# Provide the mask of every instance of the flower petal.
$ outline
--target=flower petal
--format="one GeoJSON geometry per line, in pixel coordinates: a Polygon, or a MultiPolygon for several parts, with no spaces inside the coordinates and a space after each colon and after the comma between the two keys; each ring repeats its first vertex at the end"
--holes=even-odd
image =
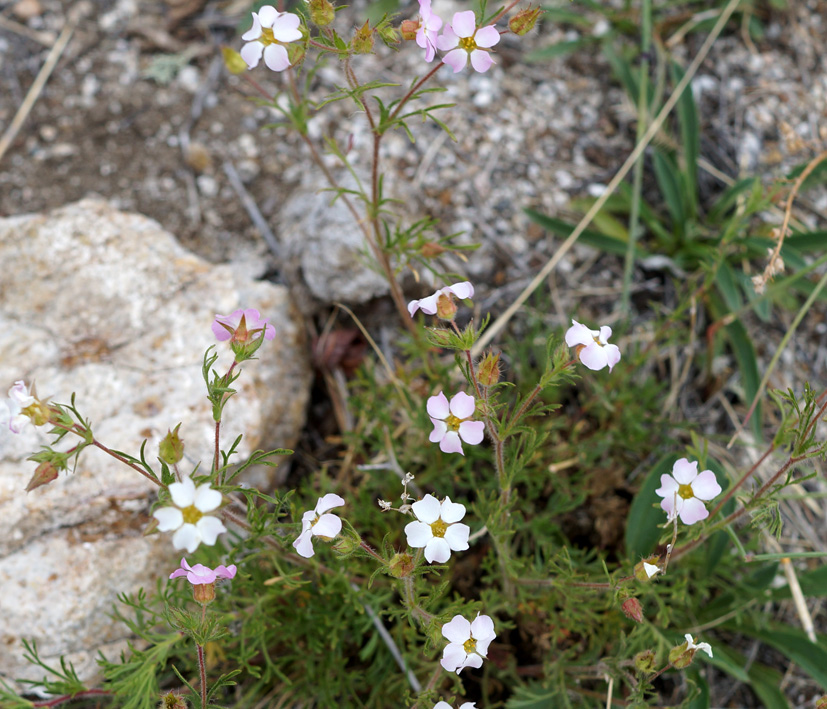
{"type": "Polygon", "coordinates": [[[606,349],[593,340],[592,342],[584,347],[579,353],[579,358],[582,364],[591,370],[598,371],[607,366],[608,360],[606,349]]]}
{"type": "Polygon", "coordinates": [[[684,500],[682,508],[679,511],[680,518],[685,524],[690,525],[703,520],[709,516],[709,512],[705,507],[702,501],[696,498],[692,498],[684,500]]]}
{"type": "Polygon", "coordinates": [[[485,641],[489,642],[496,637],[493,620],[488,615],[478,615],[471,624],[471,634],[474,639],[478,641],[485,641]]]}
{"type": "Polygon", "coordinates": [[[314,550],[312,544],[312,535],[309,529],[302,532],[297,539],[293,542],[293,546],[299,555],[305,558],[311,558],[314,554],[314,550]]]}
{"type": "Polygon", "coordinates": [[[472,283],[468,281],[460,282],[452,285],[442,290],[447,290],[453,293],[458,299],[468,299],[473,297],[474,293],[474,287],[472,283]]]}
{"type": "Polygon", "coordinates": [[[443,636],[452,643],[457,643],[461,645],[471,638],[471,623],[460,615],[455,615],[449,622],[443,625],[441,631],[443,636]]]}
{"type": "Polygon", "coordinates": [[[447,424],[443,421],[431,418],[434,428],[429,435],[429,442],[440,442],[446,434],[448,430],[447,424]]]}
{"type": "Polygon", "coordinates": [[[661,474],[661,487],[655,491],[657,495],[671,500],[676,492],[678,491],[679,485],[675,479],[670,474],[661,474]]]}
{"type": "Polygon", "coordinates": [[[158,530],[164,532],[178,529],[183,523],[183,513],[176,507],[165,507],[157,509],[153,512],[153,516],[158,522],[158,530]]]}
{"type": "Polygon", "coordinates": [[[673,464],[672,475],[679,484],[691,484],[698,474],[697,469],[698,465],[697,461],[690,462],[685,458],[681,458],[673,464]]]}
{"type": "Polygon", "coordinates": [[[258,14],[254,12],[252,13],[253,21],[253,25],[251,29],[244,33],[240,38],[244,41],[248,41],[258,39],[262,33],[262,29],[258,14]]]}
{"type": "Polygon", "coordinates": [[[187,575],[187,578],[190,583],[194,585],[200,585],[214,583],[216,579],[216,576],[213,570],[201,564],[195,564],[187,575]]]}
{"type": "Polygon", "coordinates": [[[705,501],[711,500],[722,492],[722,488],[718,483],[715,474],[710,469],[702,472],[692,481],[691,486],[694,496],[705,501]]]}
{"type": "Polygon", "coordinates": [[[185,508],[193,504],[195,497],[196,488],[191,478],[185,477],[182,482],[170,484],[168,489],[174,504],[180,508],[185,508]]]}
{"type": "Polygon", "coordinates": [[[286,48],[281,45],[270,44],[264,50],[263,54],[265,65],[273,71],[279,72],[283,71],[290,66],[290,63],[286,48]]]}
{"type": "Polygon", "coordinates": [[[565,339],[567,346],[571,347],[577,345],[588,345],[593,342],[595,333],[585,326],[574,320],[572,320],[572,326],[566,331],[565,339]]]}
{"type": "Polygon", "coordinates": [[[451,502],[450,497],[446,497],[441,504],[441,511],[440,516],[443,521],[449,524],[452,524],[461,520],[466,515],[466,508],[463,504],[451,502]]]}
{"type": "Polygon", "coordinates": [[[342,526],[342,522],[340,518],[332,514],[323,514],[312,528],[312,533],[316,536],[334,538],[341,532],[342,526]]]}
{"type": "Polygon", "coordinates": [[[461,643],[449,643],[445,648],[443,652],[443,656],[440,662],[443,668],[450,672],[456,671],[462,667],[466,659],[467,655],[461,643]]]}
{"type": "Polygon", "coordinates": [[[271,28],[273,24],[279,17],[281,13],[273,6],[266,5],[259,8],[259,19],[263,27],[271,28]]]}
{"type": "Polygon", "coordinates": [[[215,569],[215,573],[218,578],[228,579],[232,579],[236,576],[237,569],[236,565],[233,564],[228,567],[223,566],[225,565],[220,565],[215,569]]]}
{"type": "Polygon", "coordinates": [[[475,409],[475,398],[463,392],[459,392],[452,397],[450,404],[450,413],[460,419],[465,419],[473,416],[475,409]]]}
{"type": "Polygon", "coordinates": [[[445,453],[458,453],[464,455],[460,441],[460,438],[457,432],[453,431],[448,431],[444,436],[439,443],[440,450],[441,450],[445,453]]]}
{"type": "Polygon", "coordinates": [[[459,424],[458,433],[462,440],[470,445],[476,445],[482,442],[484,435],[484,423],[475,421],[465,421],[459,424]]]}
{"type": "Polygon", "coordinates": [[[607,361],[610,372],[615,365],[619,362],[621,358],[621,354],[619,348],[615,345],[609,344],[604,346],[604,350],[606,354],[607,361]]]}
{"type": "Polygon", "coordinates": [[[450,559],[451,549],[448,543],[444,538],[438,537],[433,537],[428,543],[425,548],[424,555],[426,560],[430,563],[445,563],[450,559]]]}
{"type": "Polygon", "coordinates": [[[450,406],[448,401],[443,392],[441,391],[438,395],[430,397],[427,402],[426,409],[429,416],[433,418],[443,420],[447,418],[450,413],[450,406]]]}
{"type": "Polygon", "coordinates": [[[329,493],[318,499],[315,509],[315,513],[321,515],[333,508],[345,505],[345,501],[340,495],[329,493]]]}
{"type": "Polygon", "coordinates": [[[470,532],[470,527],[462,523],[457,523],[449,525],[444,535],[444,539],[451,551],[466,551],[469,547],[468,540],[470,532]]]}
{"type": "Polygon", "coordinates": [[[227,531],[225,526],[218,517],[208,516],[204,516],[197,522],[196,526],[199,534],[205,545],[210,546],[214,545],[219,535],[227,531]]]}
{"type": "Polygon", "coordinates": [[[478,47],[489,48],[497,44],[500,40],[500,32],[493,26],[486,26],[477,30],[474,36],[474,40],[478,47]]]}
{"type": "Polygon", "coordinates": [[[607,326],[601,326],[599,330],[598,339],[600,344],[604,345],[604,346],[608,344],[608,340],[611,336],[613,331],[611,327],[607,326]]]}
{"type": "Polygon", "coordinates": [[[468,38],[474,35],[476,28],[476,24],[475,13],[472,10],[455,13],[451,22],[451,26],[455,34],[461,38],[468,38]]]}
{"type": "Polygon", "coordinates": [[[302,33],[298,28],[300,24],[300,20],[297,15],[290,13],[282,13],[274,22],[272,26],[274,38],[279,41],[284,42],[291,42],[296,41],[302,38],[302,33]]]}
{"type": "Polygon", "coordinates": [[[434,537],[430,525],[417,521],[413,521],[406,525],[404,529],[407,539],[407,544],[412,548],[424,548],[430,541],[434,537]]]}
{"type": "Polygon", "coordinates": [[[471,653],[467,655],[464,663],[457,669],[457,674],[460,674],[461,670],[466,667],[479,668],[483,665],[483,659],[479,654],[475,653],[471,653]]]}
{"type": "Polygon", "coordinates": [[[432,494],[426,494],[423,499],[413,503],[411,507],[418,520],[430,525],[439,519],[441,510],[441,506],[438,500],[432,494]]]}
{"type": "Polygon", "coordinates": [[[437,39],[437,47],[442,51],[447,51],[458,48],[459,38],[451,29],[450,25],[447,25],[444,29],[442,34],[437,39]]]}
{"type": "Polygon", "coordinates": [[[472,66],[477,72],[482,73],[486,72],[494,63],[494,62],[489,53],[481,50],[475,50],[470,53],[470,59],[472,66]]]}
{"type": "Polygon", "coordinates": [[[457,48],[450,51],[445,55],[443,57],[443,62],[452,68],[455,74],[461,71],[467,66],[468,60],[468,54],[465,50],[457,48]]]}
{"type": "MultiPolygon", "coordinates": [[[[244,45],[240,51],[240,55],[250,69],[257,67],[264,50],[264,44],[257,41],[253,41],[244,45]]],[[[219,341],[224,341],[230,339],[231,334],[221,327],[223,334],[219,334],[219,330],[214,322],[213,331],[219,341]]]]}
{"type": "Polygon", "coordinates": [[[220,492],[211,488],[209,483],[199,485],[195,491],[193,503],[198,510],[205,513],[210,512],[218,508],[222,501],[222,496],[220,492]]]}
{"type": "Polygon", "coordinates": [[[172,541],[174,549],[186,549],[188,553],[193,553],[197,548],[201,541],[201,537],[195,525],[186,523],[182,525],[173,536],[172,541]]]}

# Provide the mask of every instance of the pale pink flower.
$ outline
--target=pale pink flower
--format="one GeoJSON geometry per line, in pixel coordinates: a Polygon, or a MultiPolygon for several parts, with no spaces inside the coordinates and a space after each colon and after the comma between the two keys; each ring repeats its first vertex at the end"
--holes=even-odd
{"type": "Polygon", "coordinates": [[[431,11],[431,0],[419,0],[420,10],[420,14],[419,25],[416,34],[416,41],[417,45],[425,50],[425,61],[431,62],[435,55],[439,31],[442,27],[443,23],[442,19],[431,11]]]}
{"type": "Polygon", "coordinates": [[[655,491],[657,495],[662,497],[661,508],[668,513],[669,520],[673,520],[677,515],[686,525],[691,525],[708,517],[709,513],[703,501],[710,501],[722,492],[722,488],[717,482],[715,474],[709,470],[698,473],[698,461],[689,462],[686,458],[682,458],[673,465],[672,474],[661,475],[661,487],[655,491]]]}
{"type": "Polygon", "coordinates": [[[175,531],[172,541],[175,549],[186,549],[188,553],[193,553],[202,542],[208,546],[214,545],[219,534],[227,531],[221,520],[206,513],[214,511],[221,505],[222,497],[220,492],[213,489],[208,482],[196,487],[191,478],[185,477],[182,482],[170,484],[168,489],[174,506],[164,507],[156,510],[153,515],[158,521],[158,531],[175,531]]]}
{"type": "Polygon", "coordinates": [[[261,7],[258,13],[253,12],[253,27],[242,35],[242,40],[247,42],[240,51],[241,58],[247,63],[249,69],[255,69],[263,55],[266,66],[274,71],[279,72],[283,71],[290,66],[290,62],[285,44],[302,39],[302,34],[299,29],[300,19],[297,15],[290,13],[278,12],[275,7],[267,5],[261,7]]]}
{"type": "Polygon", "coordinates": [[[460,299],[465,299],[472,298],[474,294],[474,287],[470,282],[466,281],[447,286],[437,291],[432,295],[422,299],[410,301],[408,305],[409,314],[412,316],[420,309],[425,313],[431,315],[437,314],[438,306],[438,302],[441,296],[449,298],[453,295],[460,299]]]}
{"type": "Polygon", "coordinates": [[[0,424],[7,425],[11,432],[17,434],[21,433],[26,426],[31,423],[31,419],[22,411],[36,402],[35,398],[31,395],[29,390],[23,380],[17,380],[8,392],[8,399],[4,401],[0,401],[0,424]]]}
{"type": "Polygon", "coordinates": [[[213,570],[201,564],[197,564],[191,567],[188,563],[185,558],[181,558],[181,567],[173,572],[169,577],[171,579],[186,576],[187,580],[193,585],[213,584],[218,579],[234,579],[237,569],[236,565],[231,565],[227,567],[220,565],[213,570]]]}
{"type": "Polygon", "coordinates": [[[345,504],[345,500],[337,494],[327,494],[318,500],[314,510],[306,511],[302,517],[302,531],[293,544],[298,554],[305,558],[311,558],[315,554],[312,543],[312,537],[317,536],[323,539],[333,539],[342,531],[342,520],[334,514],[329,514],[328,510],[345,504]]]}
{"type": "Polygon", "coordinates": [[[455,394],[449,403],[442,391],[437,395],[429,398],[427,404],[427,411],[434,427],[429,437],[430,442],[438,442],[441,450],[446,453],[459,453],[464,455],[460,439],[470,445],[476,445],[482,442],[484,434],[484,423],[469,420],[475,411],[475,398],[462,392],[455,394]]]}
{"type": "Polygon", "coordinates": [[[220,341],[227,341],[233,337],[233,341],[241,343],[248,342],[250,338],[257,339],[263,330],[265,340],[273,340],[275,336],[275,327],[265,318],[261,318],[258,310],[250,308],[236,310],[229,315],[216,315],[211,327],[216,338],[220,341]],[[240,327],[243,319],[244,325],[243,331],[240,327]]]}
{"type": "Polygon", "coordinates": [[[444,650],[440,663],[447,671],[459,673],[466,667],[481,668],[490,643],[496,636],[492,619],[488,615],[477,615],[474,621],[470,622],[458,614],[442,627],[442,635],[450,641],[444,650]]]}
{"type": "Polygon", "coordinates": [[[465,506],[459,503],[453,503],[448,496],[440,503],[434,496],[427,494],[423,499],[412,504],[411,508],[418,521],[413,521],[406,525],[405,530],[408,545],[413,548],[424,548],[424,556],[429,563],[446,563],[450,557],[451,551],[463,551],[469,549],[468,540],[470,529],[468,525],[460,523],[466,512],[465,506]]]}
{"type": "Polygon", "coordinates": [[[444,27],[443,34],[437,39],[437,47],[441,50],[447,52],[443,57],[443,62],[449,65],[456,74],[467,66],[469,59],[474,70],[481,73],[486,71],[495,63],[487,50],[499,42],[500,36],[498,31],[493,25],[477,28],[474,12],[469,10],[455,13],[451,22],[444,27]]]}
{"type": "Polygon", "coordinates": [[[567,331],[565,337],[566,344],[570,347],[577,346],[577,355],[579,359],[587,368],[596,371],[608,366],[610,371],[621,360],[620,349],[615,345],[607,343],[612,334],[612,328],[603,325],[599,330],[592,330],[572,319],[573,325],[567,331]]]}

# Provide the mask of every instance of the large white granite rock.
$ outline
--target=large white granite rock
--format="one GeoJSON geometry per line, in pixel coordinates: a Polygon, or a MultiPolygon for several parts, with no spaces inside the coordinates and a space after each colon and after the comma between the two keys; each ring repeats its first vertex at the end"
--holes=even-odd
{"type": "MultiPolygon", "coordinates": [[[[236,387],[240,393],[225,407],[224,444],[244,433],[239,462],[254,449],[293,445],[303,422],[310,381],[302,327],[283,287],[251,281],[229,266],[213,266],[184,249],[155,222],[140,215],[121,213],[99,200],[85,200],[47,214],[0,218],[0,397],[16,379],[35,380],[39,397],[67,404],[75,391],[79,410],[91,421],[96,438],[110,447],[136,455],[146,437],[148,459],[154,463],[160,438],[179,422],[186,449],[182,467],[188,473],[197,460],[210,464],[214,428],[201,374],[203,352],[214,343],[221,354],[217,371],[224,372],[233,358],[226,344],[216,343],[210,327],[215,313],[227,314],[237,308],[255,307],[276,326],[277,337],[260,348],[257,361],[245,363],[236,387]]],[[[157,487],[97,449],[86,448],[75,471],[29,494],[23,491],[36,466],[25,458],[49,441],[44,430],[31,427],[16,437],[2,426],[0,446],[0,677],[40,678],[44,673],[23,663],[21,638],[35,639],[44,659],[67,654],[83,678],[94,677],[96,651],[114,655],[124,645],[125,631],[108,617],[118,593],[153,587],[158,576],[170,574],[180,559],[167,534],[142,537],[157,487]]],[[[272,487],[262,472],[252,483],[272,487]]]]}

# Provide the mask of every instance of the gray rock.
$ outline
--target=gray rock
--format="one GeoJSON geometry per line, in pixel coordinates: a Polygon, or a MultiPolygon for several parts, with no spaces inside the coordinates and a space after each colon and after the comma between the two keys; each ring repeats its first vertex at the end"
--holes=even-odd
{"type": "MultiPolygon", "coordinates": [[[[226,314],[240,307],[255,307],[275,325],[278,337],[261,348],[258,361],[246,363],[236,387],[240,393],[226,406],[223,442],[227,445],[239,432],[245,435],[238,462],[256,448],[293,445],[302,427],[310,380],[302,327],[283,287],[251,281],[231,266],[213,266],[184,249],[155,222],[139,215],[119,212],[103,201],[85,200],[45,215],[26,215],[0,220],[0,261],[5,265],[0,287],[0,396],[18,379],[36,380],[38,396],[66,404],[77,391],[77,407],[91,420],[96,437],[110,447],[137,455],[142,440],[148,439],[147,458],[154,463],[159,440],[179,422],[186,449],[182,469],[189,473],[197,460],[210,464],[214,427],[201,376],[202,353],[215,341],[210,328],[215,312],[226,314]]],[[[169,535],[142,536],[157,487],[97,449],[85,449],[74,472],[26,495],[24,489],[36,466],[24,459],[48,441],[44,430],[30,427],[18,436],[0,430],[0,630],[0,677],[41,678],[43,673],[22,662],[21,637],[35,639],[44,659],[68,654],[82,678],[94,678],[97,649],[112,657],[124,646],[127,632],[108,617],[118,593],[153,587],[157,578],[173,571],[182,553],[173,549],[169,535]]],[[[233,354],[220,342],[218,372],[226,371],[233,354]]],[[[274,480],[261,471],[250,483],[272,490],[274,480]]]]}

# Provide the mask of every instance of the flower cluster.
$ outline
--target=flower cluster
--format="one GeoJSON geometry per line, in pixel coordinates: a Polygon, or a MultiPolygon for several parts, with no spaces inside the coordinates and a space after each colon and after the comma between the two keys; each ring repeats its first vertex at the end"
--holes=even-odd
{"type": "Polygon", "coordinates": [[[418,45],[425,50],[425,59],[428,63],[434,59],[437,49],[445,53],[441,60],[457,73],[465,68],[469,62],[476,71],[481,73],[487,71],[494,63],[489,51],[500,39],[499,31],[493,26],[477,27],[475,15],[472,10],[456,12],[450,22],[446,23],[431,10],[431,0],[419,0],[420,10],[419,19],[415,27],[415,38],[418,45]]]}

